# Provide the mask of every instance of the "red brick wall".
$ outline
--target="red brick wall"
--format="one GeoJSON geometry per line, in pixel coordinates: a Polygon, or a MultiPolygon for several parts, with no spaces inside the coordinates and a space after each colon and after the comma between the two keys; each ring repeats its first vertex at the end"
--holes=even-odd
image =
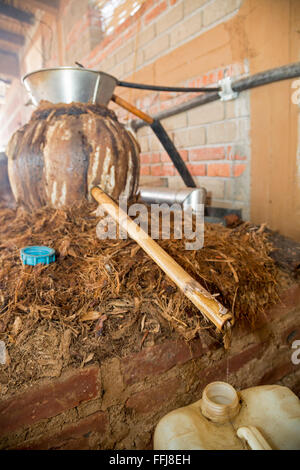
{"type": "Polygon", "coordinates": [[[153,432],[159,419],[171,410],[191,403],[199,399],[205,385],[214,380],[228,381],[238,389],[259,385],[279,383],[287,386],[300,396],[300,367],[291,363],[292,342],[300,337],[300,285],[294,285],[283,294],[281,302],[267,314],[255,331],[249,332],[235,329],[230,350],[225,352],[220,344],[209,341],[205,335],[189,344],[181,340],[171,340],[140,351],[132,356],[121,358],[111,358],[100,364],[95,363],[82,369],[66,371],[61,377],[34,384],[14,396],[9,396],[0,402],[0,448],[25,449],[151,449],[153,432]]]}

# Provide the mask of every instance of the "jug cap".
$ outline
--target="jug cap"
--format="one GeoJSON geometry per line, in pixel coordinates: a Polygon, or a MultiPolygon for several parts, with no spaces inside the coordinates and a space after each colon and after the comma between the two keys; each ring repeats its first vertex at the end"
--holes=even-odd
{"type": "Polygon", "coordinates": [[[29,265],[34,266],[38,264],[43,264],[48,265],[55,261],[55,250],[49,247],[45,246],[28,246],[21,249],[20,253],[22,261],[24,265],[29,265]]]}

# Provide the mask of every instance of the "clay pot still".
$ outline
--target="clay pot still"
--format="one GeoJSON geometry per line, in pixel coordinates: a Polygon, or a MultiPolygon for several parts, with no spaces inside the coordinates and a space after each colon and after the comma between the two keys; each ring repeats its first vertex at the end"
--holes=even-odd
{"type": "Polygon", "coordinates": [[[97,184],[109,195],[116,200],[121,196],[129,199],[133,198],[137,190],[139,179],[139,157],[140,147],[134,137],[118,120],[114,112],[102,105],[78,103],[64,104],[55,104],[48,102],[41,102],[28,123],[15,132],[12,136],[7,147],[9,180],[16,202],[30,208],[36,208],[46,205],[57,207],[69,206],[84,199],[90,200],[90,189],[97,184]]]}

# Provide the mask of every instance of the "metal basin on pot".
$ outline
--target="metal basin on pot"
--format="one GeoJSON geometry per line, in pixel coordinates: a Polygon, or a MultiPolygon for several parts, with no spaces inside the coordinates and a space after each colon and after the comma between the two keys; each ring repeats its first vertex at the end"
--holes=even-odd
{"type": "Polygon", "coordinates": [[[23,82],[27,90],[31,96],[34,104],[38,105],[41,100],[46,100],[55,103],[70,103],[72,102],[91,103],[107,105],[110,100],[114,90],[118,83],[116,78],[106,73],[93,70],[76,67],[59,67],[55,68],[50,68],[42,69],[26,74],[23,78],[23,82]]]}

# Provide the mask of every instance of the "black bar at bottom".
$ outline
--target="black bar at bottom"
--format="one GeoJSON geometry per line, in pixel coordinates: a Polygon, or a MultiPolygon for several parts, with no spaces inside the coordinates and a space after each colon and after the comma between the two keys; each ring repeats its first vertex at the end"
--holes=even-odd
{"type": "Polygon", "coordinates": [[[182,178],[187,187],[197,187],[189,171],[176,148],[166,131],[162,125],[159,120],[154,120],[153,124],[150,126],[156,135],[173,162],[178,172],[182,178]]]}

